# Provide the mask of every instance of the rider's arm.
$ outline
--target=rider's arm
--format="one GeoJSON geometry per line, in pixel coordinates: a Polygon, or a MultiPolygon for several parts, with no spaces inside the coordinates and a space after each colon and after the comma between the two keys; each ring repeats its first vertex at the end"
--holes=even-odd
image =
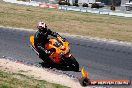
{"type": "Polygon", "coordinates": [[[54,37],[57,37],[59,35],[57,33],[52,31],[49,29],[47,31],[48,34],[54,37]]]}
{"type": "Polygon", "coordinates": [[[38,43],[37,45],[37,49],[39,49],[41,53],[44,52],[47,54],[48,54],[52,53],[44,48],[43,47],[41,43],[38,43]]]}
{"type": "Polygon", "coordinates": [[[50,51],[46,50],[43,46],[43,45],[41,41],[42,40],[39,34],[39,32],[36,32],[34,36],[34,43],[36,48],[38,49],[39,53],[41,53],[45,52],[46,54],[50,54],[50,51]]]}
{"type": "Polygon", "coordinates": [[[61,37],[64,42],[67,40],[61,36],[57,33],[52,31],[49,29],[48,28],[47,33],[52,36],[57,38],[58,36],[61,37]]]}

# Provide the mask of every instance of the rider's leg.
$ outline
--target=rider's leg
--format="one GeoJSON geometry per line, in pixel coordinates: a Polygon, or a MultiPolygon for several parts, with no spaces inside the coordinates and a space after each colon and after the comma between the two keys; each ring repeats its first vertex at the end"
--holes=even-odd
{"type": "Polygon", "coordinates": [[[39,58],[43,60],[45,60],[47,58],[47,54],[45,52],[41,47],[37,47],[37,49],[39,53],[39,58]]]}

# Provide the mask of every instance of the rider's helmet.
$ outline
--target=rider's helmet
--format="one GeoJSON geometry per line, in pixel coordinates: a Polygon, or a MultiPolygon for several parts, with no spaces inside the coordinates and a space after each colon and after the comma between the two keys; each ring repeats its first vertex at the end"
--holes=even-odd
{"type": "Polygon", "coordinates": [[[39,22],[37,26],[38,29],[40,33],[46,33],[47,29],[47,27],[46,23],[42,22],[39,22]]]}

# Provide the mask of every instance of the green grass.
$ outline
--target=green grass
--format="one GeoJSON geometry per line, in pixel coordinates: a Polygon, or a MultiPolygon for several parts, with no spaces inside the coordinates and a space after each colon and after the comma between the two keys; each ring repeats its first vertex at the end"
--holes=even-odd
{"type": "Polygon", "coordinates": [[[67,88],[69,87],[62,86],[58,84],[55,84],[47,82],[43,80],[39,80],[32,78],[34,77],[29,77],[25,75],[18,73],[20,74],[14,73],[12,73],[0,71],[0,88],[67,88]]]}
{"type": "Polygon", "coordinates": [[[111,39],[116,39],[116,40],[132,42],[132,18],[118,17],[115,16],[101,15],[86,13],[77,12],[69,11],[61,11],[59,10],[42,8],[29,6],[25,6],[13,4],[11,4],[0,1],[0,25],[16,27],[31,28],[35,29],[36,27],[37,22],[41,21],[45,21],[51,30],[58,32],[62,32],[67,33],[76,34],[88,36],[104,38],[111,39]]]}

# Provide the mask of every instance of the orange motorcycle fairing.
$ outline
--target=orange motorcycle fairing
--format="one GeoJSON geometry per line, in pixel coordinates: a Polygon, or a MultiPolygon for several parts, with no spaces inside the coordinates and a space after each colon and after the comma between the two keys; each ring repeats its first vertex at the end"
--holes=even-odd
{"type": "Polygon", "coordinates": [[[67,42],[63,42],[61,38],[61,37],[56,38],[58,39],[52,39],[52,37],[49,41],[49,43],[45,44],[45,49],[50,50],[53,48],[54,48],[56,52],[54,52],[48,57],[55,63],[60,64],[61,62],[62,57],[61,54],[64,54],[65,58],[68,58],[72,55],[68,52],[71,51],[69,49],[69,45],[68,47],[69,43],[67,42]],[[61,45],[60,46],[56,46],[56,43],[61,43],[61,45]]]}

